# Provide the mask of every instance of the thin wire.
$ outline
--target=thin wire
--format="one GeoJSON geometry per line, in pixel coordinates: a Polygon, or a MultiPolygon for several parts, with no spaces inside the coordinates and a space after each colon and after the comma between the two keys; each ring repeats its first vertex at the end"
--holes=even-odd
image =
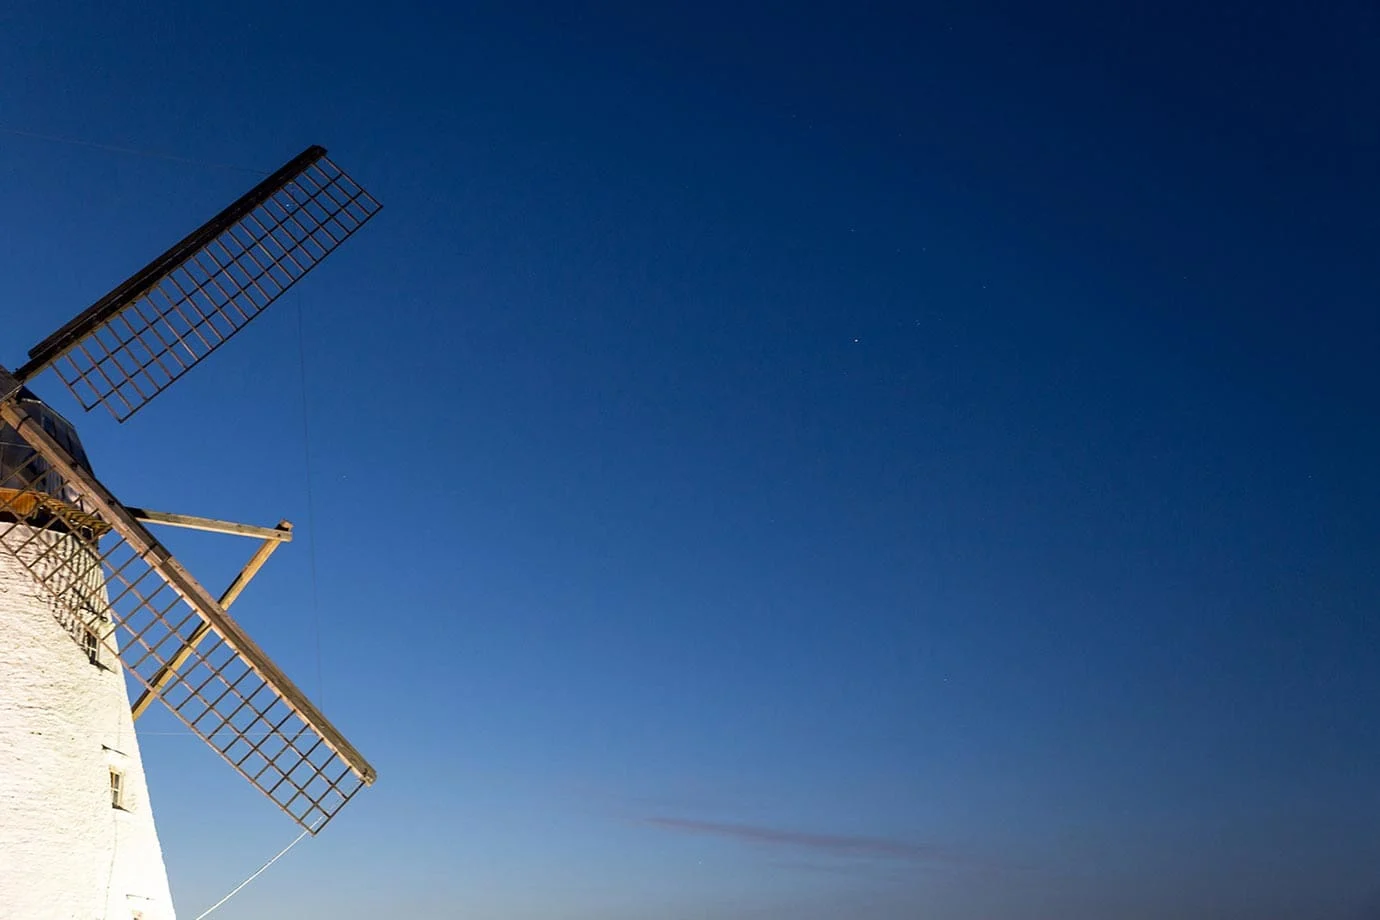
{"type": "Polygon", "coordinates": [[[299,373],[302,407],[304,466],[306,484],[309,566],[312,591],[312,606],[318,702],[324,705],[324,685],[322,655],[322,639],[316,545],[315,506],[312,484],[312,465],[304,324],[300,290],[295,292],[297,320],[299,360],[299,373]]]}
{"type": "Polygon", "coordinates": [[[29,131],[0,125],[0,132],[16,136],[78,146],[107,151],[170,161],[199,166],[251,173],[258,175],[270,175],[267,171],[239,165],[194,159],[166,153],[126,147],[81,139],[29,131]]]}
{"type": "Polygon", "coordinates": [[[257,870],[212,906],[197,916],[194,920],[203,920],[237,894],[286,854],[310,833],[312,829],[305,829],[291,843],[265,863],[257,870]]]}

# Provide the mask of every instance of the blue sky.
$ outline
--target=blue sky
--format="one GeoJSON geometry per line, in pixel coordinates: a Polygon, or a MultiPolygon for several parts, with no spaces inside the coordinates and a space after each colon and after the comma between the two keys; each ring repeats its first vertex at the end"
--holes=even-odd
{"type": "MultiPolygon", "coordinates": [[[[123,427],[93,415],[81,427],[98,473],[130,504],[266,523],[289,517],[300,533],[237,604],[236,615],[378,766],[380,783],[215,915],[219,918],[477,917],[498,920],[1048,918],[1371,918],[1380,913],[1377,704],[1376,395],[1380,13],[1357,1],[1306,12],[1258,4],[569,5],[108,4],[12,3],[0,12],[0,268],[10,367],[27,348],[242,191],[263,171],[318,142],[386,205],[381,215],[247,331],[123,427]],[[195,164],[42,140],[34,133],[170,153],[195,164]]],[[[294,836],[294,826],[170,720],[149,717],[143,749],[179,911],[194,917],[294,836]]],[[[216,591],[252,549],[231,539],[168,533],[168,543],[216,591]]],[[[34,384],[61,409],[76,412],[53,379],[34,384]]]]}

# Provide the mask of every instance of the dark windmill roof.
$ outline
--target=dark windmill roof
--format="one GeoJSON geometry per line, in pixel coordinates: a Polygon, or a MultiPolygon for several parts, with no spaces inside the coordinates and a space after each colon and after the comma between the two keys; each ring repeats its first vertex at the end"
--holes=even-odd
{"type": "MultiPolygon", "coordinates": [[[[72,500],[61,480],[12,427],[0,422],[0,489],[33,489],[63,500],[72,500]]],[[[62,445],[82,467],[90,470],[89,460],[73,425],[64,417],[46,405],[25,386],[16,396],[30,416],[40,423],[46,432],[62,445]]]]}

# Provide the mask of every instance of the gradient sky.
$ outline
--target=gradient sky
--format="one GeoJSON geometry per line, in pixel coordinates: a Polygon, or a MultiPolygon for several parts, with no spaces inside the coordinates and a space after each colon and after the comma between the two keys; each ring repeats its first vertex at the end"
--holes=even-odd
{"type": "MultiPolygon", "coordinates": [[[[1380,566],[1376,566],[1380,196],[1380,7],[1358,0],[1276,9],[1269,3],[590,4],[139,3],[12,2],[0,6],[0,290],[9,367],[28,347],[253,183],[261,171],[318,142],[386,204],[381,216],[234,342],[123,427],[93,414],[81,428],[98,472],[126,503],[263,523],[289,517],[299,528],[234,613],[378,766],[380,782],[215,915],[216,920],[645,920],[1369,919],[1380,915],[1380,566]],[[44,140],[34,133],[168,153],[191,163],[44,140]]],[[[194,917],[295,836],[295,826],[161,713],[140,724],[155,806],[180,915],[194,917]]],[[[167,542],[216,591],[253,549],[243,540],[169,533],[167,542]]],[[[34,387],[75,416],[67,394],[48,376],[34,387]]]]}

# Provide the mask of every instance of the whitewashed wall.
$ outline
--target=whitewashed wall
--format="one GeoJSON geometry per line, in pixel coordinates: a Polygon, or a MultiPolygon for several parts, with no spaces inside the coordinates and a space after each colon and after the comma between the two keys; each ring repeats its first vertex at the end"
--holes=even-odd
{"type": "MultiPolygon", "coordinates": [[[[130,712],[124,678],[110,648],[101,648],[102,666],[93,665],[55,616],[52,602],[17,560],[0,551],[0,920],[174,920],[173,908],[130,712]],[[127,811],[111,807],[109,768],[123,771],[127,811]]],[[[107,625],[105,642],[114,644],[107,625]]]]}

